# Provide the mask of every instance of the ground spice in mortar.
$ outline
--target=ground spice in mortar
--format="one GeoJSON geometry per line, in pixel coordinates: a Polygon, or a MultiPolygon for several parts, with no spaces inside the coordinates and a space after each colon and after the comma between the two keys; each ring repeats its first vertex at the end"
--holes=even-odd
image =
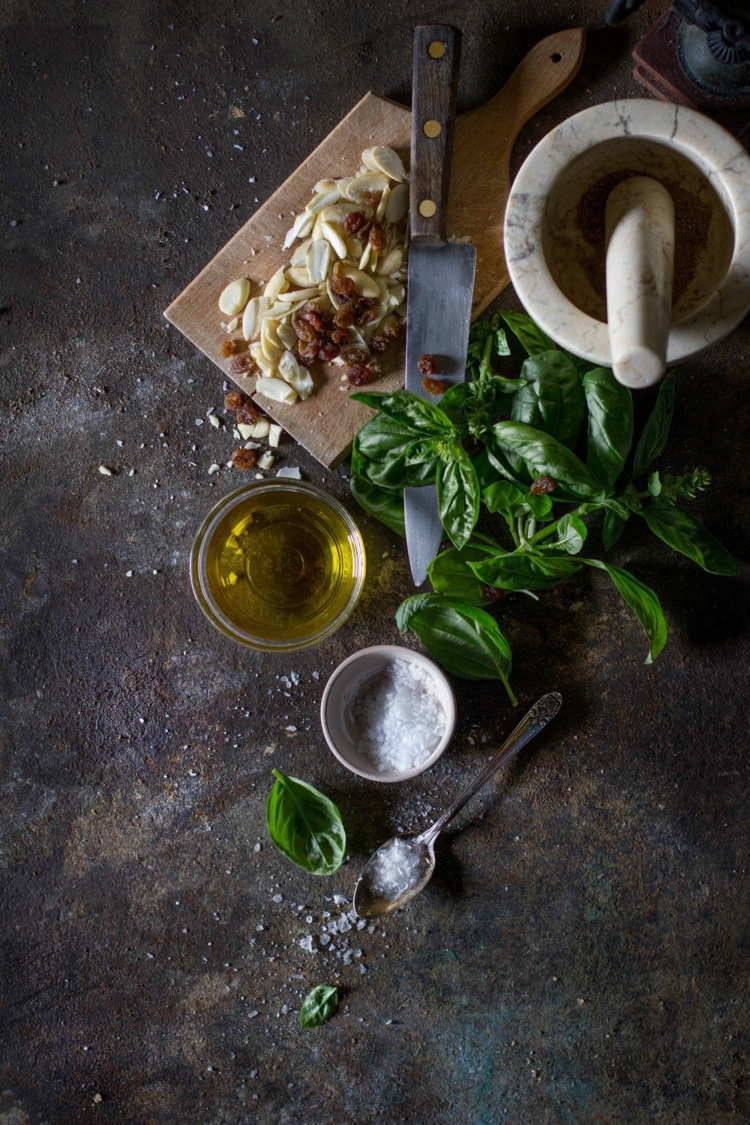
{"type": "MultiPolygon", "coordinates": [[[[699,255],[706,245],[711,218],[711,208],[677,181],[663,178],[662,183],[672,197],[675,211],[675,246],[673,292],[673,305],[677,303],[695,276],[699,255]]],[[[583,236],[596,253],[594,260],[585,259],[582,264],[595,291],[604,297],[606,268],[605,215],[607,198],[618,184],[634,175],[642,175],[642,169],[613,171],[592,185],[581,197],[576,212],[577,223],[583,236]]]]}

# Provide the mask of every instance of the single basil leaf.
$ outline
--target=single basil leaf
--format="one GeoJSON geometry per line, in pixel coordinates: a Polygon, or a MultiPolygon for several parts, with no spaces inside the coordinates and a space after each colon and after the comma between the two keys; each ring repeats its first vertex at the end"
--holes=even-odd
{"type": "Polygon", "coordinates": [[[451,386],[440,398],[440,409],[446,412],[453,411],[464,411],[468,399],[472,397],[474,384],[470,382],[460,382],[451,386]]]}
{"type": "Polygon", "coordinates": [[[483,491],[483,499],[489,511],[493,513],[502,513],[515,517],[519,505],[523,503],[525,495],[521,488],[509,481],[503,480],[491,485],[483,491]]]}
{"type": "Polygon", "coordinates": [[[633,404],[631,391],[616,380],[611,370],[604,368],[595,368],[583,374],[583,386],[588,407],[588,429],[587,464],[608,491],[612,490],[623,469],[632,445],[633,433],[633,404]]]}
{"type": "Polygon", "coordinates": [[[479,562],[498,552],[498,548],[473,544],[465,545],[461,550],[450,548],[435,557],[428,567],[428,576],[435,591],[447,595],[461,598],[476,606],[484,605],[494,600],[483,595],[481,590],[485,584],[478,579],[469,566],[469,562],[479,562]]]}
{"type": "Polygon", "coordinates": [[[507,340],[506,331],[498,326],[495,330],[495,351],[498,356],[508,356],[511,354],[507,340]]]}
{"type": "Polygon", "coordinates": [[[722,544],[708,531],[698,519],[685,510],[671,505],[654,503],[644,508],[640,513],[653,533],[675,550],[690,558],[709,573],[728,576],[739,574],[738,564],[722,544]]]}
{"type": "Polygon", "coordinates": [[[328,1021],[335,1013],[338,1008],[340,1000],[339,991],[336,986],[319,985],[311,990],[301,1006],[299,1020],[301,1029],[309,1029],[317,1027],[328,1021]]]}
{"type": "Polygon", "coordinates": [[[513,312],[506,312],[501,310],[500,315],[510,329],[518,339],[529,355],[533,356],[545,351],[556,349],[556,345],[527,315],[513,312]]]}
{"type": "Polygon", "coordinates": [[[456,547],[461,548],[468,542],[479,515],[480,497],[479,485],[474,468],[468,456],[461,446],[457,444],[446,460],[441,460],[437,472],[437,492],[440,517],[445,530],[456,547]]]}
{"type": "Polygon", "coordinates": [[[497,553],[487,559],[469,563],[470,568],[482,583],[508,590],[546,590],[551,589],[580,570],[579,562],[567,556],[534,555],[519,551],[505,553],[497,553]]]}
{"type": "Polygon", "coordinates": [[[353,477],[350,481],[350,487],[352,494],[357,502],[364,510],[401,536],[405,537],[403,489],[397,490],[386,489],[367,480],[353,477]]]}
{"type": "Polygon", "coordinates": [[[486,456],[489,462],[499,475],[516,484],[526,491],[533,478],[529,474],[522,458],[513,450],[500,442],[492,427],[484,436],[486,456]]]}
{"type": "Polygon", "coordinates": [[[432,604],[435,595],[427,592],[415,595],[413,595],[400,604],[396,612],[396,622],[400,632],[405,632],[411,625],[412,618],[424,608],[432,604]]]}
{"type": "Polygon", "coordinates": [[[528,384],[514,396],[511,413],[512,420],[526,424],[553,436],[563,445],[572,449],[575,445],[585,412],[585,397],[579,374],[570,359],[557,349],[539,353],[526,360],[522,367],[521,376],[528,384]]]}
{"type": "Polygon", "coordinates": [[[346,835],[338,809],[327,797],[305,782],[273,770],[276,780],[269,795],[267,806],[267,827],[272,840],[278,850],[299,867],[318,875],[330,875],[340,867],[345,855],[346,835]]]}
{"type": "Polygon", "coordinates": [[[605,549],[609,550],[618,542],[622,534],[626,524],[626,520],[612,509],[606,509],[602,531],[602,541],[605,549]]]}
{"type": "Polygon", "coordinates": [[[380,413],[362,427],[356,437],[354,459],[358,476],[364,473],[371,482],[386,488],[396,489],[412,485],[416,486],[434,481],[437,464],[437,456],[434,439],[422,440],[415,438],[412,428],[380,413]]]}
{"type": "Polygon", "coordinates": [[[669,373],[661,385],[654,409],[645,426],[635,452],[632,475],[634,479],[643,474],[663,450],[668,437],[673,415],[676,372],[669,373]]]}
{"type": "Polygon", "coordinates": [[[490,460],[486,448],[482,448],[477,455],[472,458],[472,463],[474,467],[480,487],[483,490],[498,480],[500,475],[495,465],[490,460]]]}
{"type": "Polygon", "coordinates": [[[649,653],[645,662],[649,664],[658,656],[665,646],[668,634],[668,628],[657,595],[628,571],[608,565],[599,560],[579,558],[581,562],[605,571],[611,578],[624,600],[633,611],[641,623],[650,643],[649,653]]]}
{"type": "Polygon", "coordinates": [[[514,706],[516,701],[508,683],[511,666],[511,651],[495,619],[483,610],[462,599],[437,594],[417,595],[406,602],[419,601],[416,612],[403,611],[407,603],[403,603],[397,614],[398,627],[405,631],[400,621],[406,621],[425,646],[432,657],[450,672],[462,678],[475,680],[498,679],[502,681],[514,706]]]}
{"type": "Polygon", "coordinates": [[[558,532],[555,546],[574,556],[582,549],[588,530],[583,521],[576,515],[572,513],[567,513],[557,523],[558,532]]]}
{"type": "Polygon", "coordinates": [[[524,495],[524,502],[529,512],[536,520],[545,521],[552,511],[553,503],[551,497],[547,494],[534,494],[529,492],[524,495]]]}
{"type": "Polygon", "coordinates": [[[518,422],[497,422],[492,429],[497,445],[492,448],[491,457],[498,449],[507,455],[508,459],[512,457],[520,459],[528,475],[532,480],[543,475],[551,476],[571,494],[585,498],[597,496],[602,490],[601,484],[577,456],[553,437],[542,431],[518,422]]]}
{"type": "Polygon", "coordinates": [[[444,436],[452,432],[455,427],[439,407],[406,390],[392,393],[372,392],[358,392],[348,396],[373,408],[400,424],[411,428],[414,436],[444,436]]]}

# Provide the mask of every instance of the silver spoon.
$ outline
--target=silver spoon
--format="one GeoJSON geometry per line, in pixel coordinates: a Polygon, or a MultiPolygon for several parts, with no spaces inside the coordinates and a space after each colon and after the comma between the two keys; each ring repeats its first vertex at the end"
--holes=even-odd
{"type": "Polygon", "coordinates": [[[420,893],[432,877],[435,867],[434,845],[439,834],[482,786],[486,784],[502,766],[514,756],[559,713],[563,697],[556,691],[542,696],[520,722],[495,756],[430,828],[415,836],[394,837],[381,846],[372,856],[361,873],[355,888],[353,906],[359,918],[376,917],[388,914],[405,905],[420,893]],[[379,873],[382,879],[383,860],[401,864],[406,873],[394,882],[392,891],[387,892],[380,881],[380,890],[375,889],[379,873]]]}

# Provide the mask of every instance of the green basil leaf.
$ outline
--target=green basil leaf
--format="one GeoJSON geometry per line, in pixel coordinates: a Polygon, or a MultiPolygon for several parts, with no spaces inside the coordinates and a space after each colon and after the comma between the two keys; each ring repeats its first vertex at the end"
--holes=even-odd
{"type": "Polygon", "coordinates": [[[605,549],[609,550],[618,542],[622,534],[626,524],[626,520],[615,511],[611,509],[606,509],[602,531],[602,541],[605,549]]]}
{"type": "Polygon", "coordinates": [[[552,510],[552,501],[548,494],[537,495],[524,491],[509,481],[501,481],[492,485],[483,491],[483,499],[490,512],[498,512],[504,515],[506,519],[514,519],[520,516],[529,514],[538,520],[544,520],[552,510]]]}
{"type": "Polygon", "coordinates": [[[455,430],[453,424],[439,407],[411,392],[403,390],[392,393],[372,392],[359,392],[349,395],[350,398],[376,409],[388,417],[406,427],[410,427],[414,436],[422,437],[426,436],[443,437],[455,430]]]}
{"type": "Polygon", "coordinates": [[[491,429],[497,444],[490,453],[491,458],[499,448],[509,458],[519,458],[531,480],[543,475],[550,475],[572,495],[584,497],[594,497],[601,493],[603,487],[591,472],[575,454],[551,436],[542,431],[518,422],[498,422],[491,429]]]}
{"type": "Polygon", "coordinates": [[[658,470],[649,474],[647,484],[647,488],[650,495],[656,498],[661,494],[662,486],[658,470]]]}
{"type": "Polygon", "coordinates": [[[668,437],[673,415],[676,371],[669,373],[661,385],[654,409],[645,426],[635,452],[632,475],[633,479],[642,475],[663,450],[668,437]]]}
{"type": "Polygon", "coordinates": [[[471,570],[469,563],[481,561],[489,557],[499,549],[488,546],[482,546],[471,543],[459,550],[453,547],[437,555],[428,568],[428,576],[435,591],[447,595],[461,598],[475,606],[485,605],[495,599],[485,597],[482,593],[483,584],[471,570]]]}
{"type": "Polygon", "coordinates": [[[507,590],[546,590],[551,589],[580,570],[579,562],[567,556],[535,555],[520,551],[505,553],[497,553],[486,559],[469,563],[470,568],[482,583],[507,590]]]}
{"type": "Polygon", "coordinates": [[[534,494],[529,492],[524,495],[524,504],[527,508],[530,514],[538,521],[545,521],[551,515],[553,504],[551,497],[547,494],[534,494]]]}
{"type": "Polygon", "coordinates": [[[586,372],[583,377],[583,386],[588,407],[588,435],[587,464],[608,491],[612,491],[615,483],[622,472],[632,445],[633,433],[633,403],[631,391],[616,380],[611,370],[604,368],[596,368],[586,372]]]}
{"type": "Polygon", "coordinates": [[[436,439],[416,439],[412,428],[380,413],[364,425],[356,436],[353,459],[358,476],[364,473],[371,482],[386,488],[394,489],[434,482],[437,463],[436,439]]]}
{"type": "Polygon", "coordinates": [[[733,576],[740,572],[737,562],[720,542],[709,532],[697,518],[683,509],[666,504],[655,503],[646,507],[639,513],[645,520],[652,532],[675,550],[691,559],[708,572],[719,575],[733,576]]]}
{"type": "Polygon", "coordinates": [[[522,366],[521,376],[527,383],[513,398],[511,417],[514,421],[524,423],[555,437],[563,446],[573,449],[585,414],[585,398],[580,376],[570,359],[557,349],[539,353],[526,360],[522,366]]]}
{"type": "Polygon", "coordinates": [[[397,614],[397,622],[402,632],[408,626],[416,633],[432,657],[450,672],[462,678],[474,680],[497,679],[502,681],[514,706],[516,701],[508,683],[511,666],[511,651],[495,619],[485,611],[464,600],[436,594],[416,595],[401,605],[397,614]],[[407,608],[409,602],[417,603],[412,607],[407,608]]]}
{"type": "Polygon", "coordinates": [[[555,546],[572,555],[577,554],[582,548],[588,532],[586,525],[578,516],[572,513],[568,513],[561,518],[557,525],[558,532],[555,546]]]}
{"type": "Polygon", "coordinates": [[[301,1007],[299,1018],[300,1028],[309,1029],[317,1027],[328,1021],[335,1014],[340,1002],[340,997],[338,988],[334,986],[320,985],[310,990],[301,1007]]]}
{"type": "Polygon", "coordinates": [[[330,875],[340,867],[345,855],[346,835],[338,809],[327,797],[305,782],[273,770],[276,780],[269,795],[267,806],[267,827],[272,840],[278,850],[299,867],[318,875],[330,875]]]}
{"type": "Polygon", "coordinates": [[[472,458],[472,463],[474,467],[480,487],[483,490],[498,480],[500,475],[495,465],[490,460],[486,448],[482,448],[477,455],[472,458]]]}
{"type": "Polygon", "coordinates": [[[462,411],[466,408],[467,402],[474,394],[473,388],[474,384],[470,382],[461,382],[451,385],[440,398],[440,409],[446,412],[455,411],[462,411]]]}
{"type": "Polygon", "coordinates": [[[350,481],[350,487],[352,494],[357,502],[364,510],[401,536],[405,537],[403,489],[397,490],[386,489],[367,480],[353,477],[350,481]]]}
{"type": "Polygon", "coordinates": [[[510,349],[508,344],[505,330],[499,327],[495,327],[495,353],[499,356],[510,356],[510,349]]]}
{"type": "Polygon", "coordinates": [[[645,663],[649,664],[658,656],[665,646],[668,634],[668,628],[657,595],[628,571],[608,565],[599,560],[579,558],[579,561],[605,571],[609,575],[626,603],[633,611],[641,623],[650,642],[650,649],[645,663]]]}
{"type": "Polygon", "coordinates": [[[518,339],[529,355],[534,356],[542,352],[556,349],[556,345],[534,322],[531,318],[524,314],[500,310],[500,315],[510,329],[518,339]]]}
{"type": "Polygon", "coordinates": [[[437,473],[437,491],[440,517],[444,528],[456,547],[461,548],[468,542],[479,515],[480,495],[479,485],[474,468],[468,456],[461,446],[457,444],[447,460],[439,462],[437,473]]]}

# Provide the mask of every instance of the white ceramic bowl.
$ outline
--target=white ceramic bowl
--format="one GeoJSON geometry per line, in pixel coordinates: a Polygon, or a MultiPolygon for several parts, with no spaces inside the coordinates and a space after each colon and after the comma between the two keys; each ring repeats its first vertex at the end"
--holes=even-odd
{"type": "Polygon", "coordinates": [[[420,653],[404,647],[392,645],[379,645],[360,650],[341,663],[328,680],[321,703],[321,722],[325,738],[334,756],[347,768],[359,776],[378,782],[392,783],[413,778],[431,767],[441,756],[452,739],[456,722],[456,706],[454,693],[446,676],[434,661],[420,653]],[[357,749],[360,733],[351,711],[351,704],[363,685],[377,677],[396,658],[418,664],[430,674],[446,716],[446,728],[442,738],[434,750],[420,765],[405,771],[378,771],[369,757],[359,753],[357,749]]]}

